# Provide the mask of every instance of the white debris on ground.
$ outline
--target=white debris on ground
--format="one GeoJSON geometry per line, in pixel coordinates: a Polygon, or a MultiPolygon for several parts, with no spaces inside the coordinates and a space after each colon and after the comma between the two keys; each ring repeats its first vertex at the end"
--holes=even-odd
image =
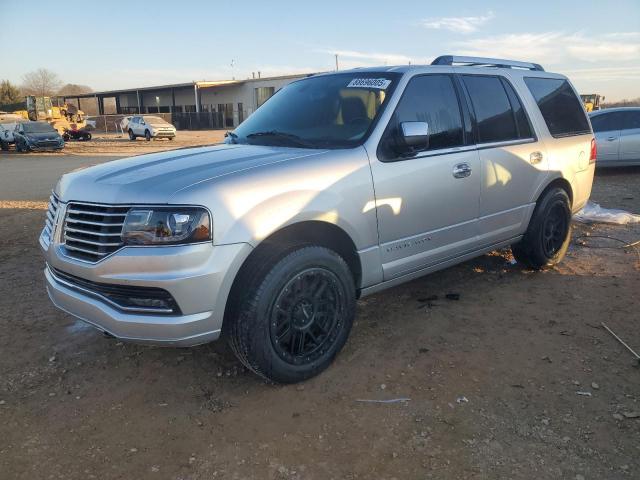
{"type": "Polygon", "coordinates": [[[574,215],[573,219],[583,223],[607,223],[624,225],[632,223],[640,223],[640,215],[617,209],[609,209],[603,208],[598,204],[589,200],[586,205],[579,212],[574,215]]]}

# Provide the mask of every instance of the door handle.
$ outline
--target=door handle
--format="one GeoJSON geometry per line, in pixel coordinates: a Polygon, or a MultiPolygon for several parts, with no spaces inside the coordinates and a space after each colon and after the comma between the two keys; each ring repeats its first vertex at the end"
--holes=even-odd
{"type": "Polygon", "coordinates": [[[611,136],[609,138],[608,136],[606,140],[609,141],[614,141],[619,137],[611,136]]]}
{"type": "Polygon", "coordinates": [[[453,167],[453,174],[454,178],[465,178],[470,176],[472,172],[472,170],[469,164],[465,163],[461,163],[456,165],[453,167]]]}

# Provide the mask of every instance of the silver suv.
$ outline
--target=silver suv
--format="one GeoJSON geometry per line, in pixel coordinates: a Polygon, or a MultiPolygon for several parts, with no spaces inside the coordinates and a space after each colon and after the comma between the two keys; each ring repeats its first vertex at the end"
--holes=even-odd
{"type": "Polygon", "coordinates": [[[285,86],[226,138],[226,144],[151,154],[111,162],[64,175],[55,187],[40,240],[46,260],[45,274],[50,298],[56,306],[114,336],[135,342],[187,346],[216,340],[222,333],[246,367],[275,382],[299,382],[324,370],[345,344],[355,316],[356,299],[510,244],[517,260],[535,270],[560,262],[569,244],[571,215],[582,207],[590,196],[596,156],[593,133],[579,98],[567,78],[528,63],[493,59],[444,56],[429,66],[379,67],[310,76],[285,86]]]}

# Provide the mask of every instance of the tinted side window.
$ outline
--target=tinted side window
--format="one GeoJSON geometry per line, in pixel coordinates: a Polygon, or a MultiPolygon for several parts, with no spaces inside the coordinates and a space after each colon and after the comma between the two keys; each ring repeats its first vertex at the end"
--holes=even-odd
{"type": "Polygon", "coordinates": [[[429,133],[429,145],[428,150],[433,150],[454,147],[463,145],[464,140],[461,113],[457,95],[451,77],[444,75],[426,75],[413,78],[406,87],[402,97],[386,130],[380,147],[383,158],[390,159],[398,156],[394,151],[394,145],[400,133],[400,123],[405,122],[416,121],[427,122],[429,133]]]}
{"type": "Polygon", "coordinates": [[[621,114],[617,112],[613,112],[607,113],[591,116],[591,122],[594,132],[598,132],[613,131],[620,130],[621,126],[621,114]]]}
{"type": "Polygon", "coordinates": [[[497,142],[518,139],[518,134],[514,116],[509,99],[500,79],[496,77],[469,75],[464,75],[463,80],[468,90],[476,117],[479,143],[497,142]]]}
{"type": "Polygon", "coordinates": [[[558,137],[590,133],[589,123],[581,103],[568,82],[562,79],[536,78],[529,77],[524,80],[537,103],[550,132],[554,137],[558,137]]]}
{"type": "Polygon", "coordinates": [[[509,98],[515,119],[518,132],[518,138],[522,139],[531,138],[533,137],[531,127],[525,111],[512,86],[503,78],[501,80],[509,98]]]}
{"type": "Polygon", "coordinates": [[[623,117],[621,129],[623,130],[640,129],[640,111],[630,111],[628,112],[623,112],[623,117]]]}

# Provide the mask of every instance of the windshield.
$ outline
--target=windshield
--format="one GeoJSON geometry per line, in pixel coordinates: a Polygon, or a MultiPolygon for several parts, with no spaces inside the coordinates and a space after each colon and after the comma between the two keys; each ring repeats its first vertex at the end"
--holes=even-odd
{"type": "Polygon", "coordinates": [[[163,123],[161,124],[168,123],[165,120],[159,117],[155,116],[145,116],[143,118],[145,122],[150,124],[154,124],[163,123]]]}
{"type": "Polygon", "coordinates": [[[396,86],[401,74],[384,72],[351,72],[349,73],[317,76],[291,83],[279,91],[265,103],[227,138],[227,143],[239,143],[293,146],[312,148],[340,148],[356,146],[362,142],[379,116],[396,86]]]}
{"type": "Polygon", "coordinates": [[[56,132],[51,125],[45,122],[28,122],[23,124],[23,128],[25,133],[51,133],[56,132]]]}

